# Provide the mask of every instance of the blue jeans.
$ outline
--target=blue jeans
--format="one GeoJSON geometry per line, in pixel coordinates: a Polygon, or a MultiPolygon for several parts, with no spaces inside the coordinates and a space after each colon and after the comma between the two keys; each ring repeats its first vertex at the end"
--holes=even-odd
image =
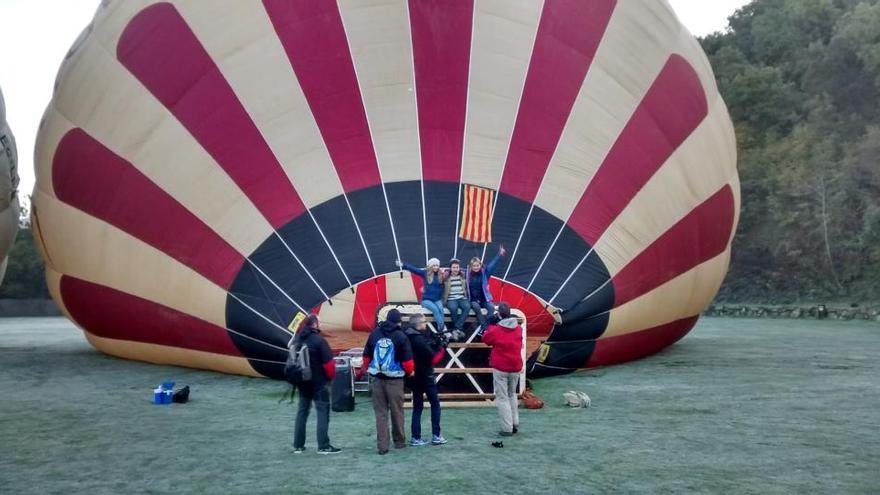
{"type": "Polygon", "coordinates": [[[488,302],[471,301],[471,307],[473,310],[478,321],[480,326],[485,329],[489,318],[495,313],[495,307],[492,302],[488,302]],[[481,311],[482,307],[487,310],[487,314],[484,316],[481,311]]]}
{"type": "Polygon", "coordinates": [[[471,308],[471,305],[469,300],[465,298],[453,300],[447,300],[447,307],[450,312],[454,329],[459,330],[463,330],[464,324],[471,308]]]}
{"type": "Polygon", "coordinates": [[[424,401],[423,394],[426,394],[431,405],[431,416],[432,434],[438,437],[441,433],[440,423],[441,413],[438,390],[433,376],[428,379],[430,382],[414,385],[412,388],[413,405],[411,417],[411,438],[416,439],[421,439],[421,417],[424,407],[424,401]]]}
{"type": "Polygon", "coordinates": [[[311,387],[299,387],[299,396],[297,412],[295,423],[294,438],[294,448],[300,448],[304,447],[306,434],[306,424],[312,403],[314,403],[317,414],[317,434],[318,448],[322,449],[330,446],[330,442],[328,434],[330,405],[330,401],[329,386],[326,384],[315,391],[311,390],[311,387]]]}
{"type": "Polygon", "coordinates": [[[443,306],[442,301],[438,301],[422,300],[421,305],[432,312],[434,316],[436,323],[436,327],[439,332],[445,329],[445,324],[444,319],[445,319],[443,306]]]}

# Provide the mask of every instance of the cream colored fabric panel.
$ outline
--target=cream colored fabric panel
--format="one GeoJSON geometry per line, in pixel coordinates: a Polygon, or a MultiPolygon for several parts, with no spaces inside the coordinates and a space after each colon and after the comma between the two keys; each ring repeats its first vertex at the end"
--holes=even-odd
{"type": "Polygon", "coordinates": [[[52,165],[57,146],[63,136],[76,127],[54,109],[54,104],[50,104],[43,118],[43,124],[36,138],[34,164],[36,180],[33,193],[35,197],[43,194],[54,197],[54,190],[52,172],[52,165]]]}
{"type": "Polygon", "coordinates": [[[47,266],[46,269],[46,280],[49,293],[63,315],[73,322],[73,320],[64,303],[60,293],[60,282],[62,274],[47,266]]]}
{"type": "Polygon", "coordinates": [[[696,267],[650,292],[611,311],[608,326],[601,338],[604,339],[644,330],[700,314],[714,297],[723,282],[730,261],[730,249],[720,255],[696,267]]]}
{"type": "MultiPolygon", "coordinates": [[[[57,112],[133,165],[246,256],[252,252],[272,231],[271,226],[225,172],[176,119],[112,56],[98,45],[93,44],[82,47],[77,61],[68,68],[65,82],[52,103],[57,112]]],[[[43,140],[40,159],[44,162],[53,159],[47,151],[58,144],[43,140]]],[[[46,117],[49,122],[57,117],[51,112],[46,117]]]]}
{"type": "Polygon", "coordinates": [[[406,0],[340,0],[338,4],[345,28],[382,177],[384,182],[421,180],[421,162],[419,146],[417,110],[415,98],[413,58],[409,19],[406,0]]]}
{"type": "Polygon", "coordinates": [[[47,195],[40,195],[34,199],[40,212],[40,226],[46,249],[56,271],[121,291],[168,307],[225,328],[226,291],[162,252],[118,229],[47,195]]]}
{"type": "Polygon", "coordinates": [[[679,42],[679,33],[683,31],[673,13],[661,2],[638,2],[631,0],[622,0],[618,2],[574,106],[536,198],[535,205],[564,220],[569,218],[589,183],[679,42]]]}
{"type": "Polygon", "coordinates": [[[245,358],[231,356],[206,352],[134,341],[111,339],[97,336],[84,330],[85,337],[96,349],[107,354],[126,359],[149,362],[150,363],[216,371],[231,374],[258,377],[264,377],[253,369],[245,358]]]}
{"type": "Polygon", "coordinates": [[[638,193],[606,231],[595,245],[596,250],[612,277],[652,243],[694,209],[726,185],[736,173],[736,150],[728,148],[733,144],[729,139],[729,122],[723,111],[723,102],[717,98],[707,117],[638,193]]]}
{"type": "Polygon", "coordinates": [[[397,272],[392,273],[385,275],[386,289],[386,300],[390,302],[403,302],[417,300],[421,300],[421,294],[415,294],[415,288],[412,279],[412,274],[407,271],[403,271],[403,277],[397,272]]]}
{"type": "Polygon", "coordinates": [[[484,0],[475,2],[475,7],[469,82],[468,104],[462,168],[462,182],[494,189],[498,187],[506,160],[511,136],[513,131],[543,5],[542,0],[484,0]]]}
{"type": "MultiPolygon", "coordinates": [[[[333,304],[325,303],[321,306],[319,314],[322,329],[336,331],[351,331],[352,320],[355,304],[355,294],[350,290],[346,289],[338,294],[331,298],[333,304]]],[[[367,283],[373,283],[369,281],[367,283]]]]}
{"type": "Polygon", "coordinates": [[[343,189],[320,132],[284,49],[261,2],[234,0],[176,0],[174,4],[217,65],[261,133],[305,204],[310,208],[342,194],[343,189]]]}

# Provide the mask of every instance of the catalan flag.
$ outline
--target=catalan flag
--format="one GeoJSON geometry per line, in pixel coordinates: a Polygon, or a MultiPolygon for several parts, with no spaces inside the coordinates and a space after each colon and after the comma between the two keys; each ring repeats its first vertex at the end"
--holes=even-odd
{"type": "Polygon", "coordinates": [[[495,194],[493,190],[470,185],[464,185],[463,206],[459,236],[463,239],[478,243],[486,243],[492,240],[491,228],[492,218],[492,208],[495,194]]]}

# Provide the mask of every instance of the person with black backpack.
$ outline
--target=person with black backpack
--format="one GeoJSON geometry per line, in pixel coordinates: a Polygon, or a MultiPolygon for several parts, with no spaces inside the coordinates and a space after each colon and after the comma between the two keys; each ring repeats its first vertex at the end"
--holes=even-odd
{"type": "Polygon", "coordinates": [[[318,454],[336,454],[342,450],[331,445],[328,432],[329,428],[330,399],[329,384],[335,376],[335,365],[332,353],[325,339],[320,334],[318,315],[310,314],[305,320],[291,344],[289,355],[285,368],[285,378],[299,390],[299,398],[294,433],[294,454],[302,454],[305,450],[306,425],[311,406],[314,402],[317,418],[318,454]]]}
{"type": "Polygon", "coordinates": [[[404,377],[413,374],[414,368],[413,356],[409,340],[401,329],[401,313],[393,308],[388,314],[386,320],[378,325],[371,333],[364,347],[363,358],[363,366],[358,374],[359,378],[366,372],[370,372],[373,407],[376,418],[377,444],[378,454],[383,455],[388,452],[390,443],[388,422],[390,414],[394,447],[398,449],[406,447],[404,424],[404,377]]]}

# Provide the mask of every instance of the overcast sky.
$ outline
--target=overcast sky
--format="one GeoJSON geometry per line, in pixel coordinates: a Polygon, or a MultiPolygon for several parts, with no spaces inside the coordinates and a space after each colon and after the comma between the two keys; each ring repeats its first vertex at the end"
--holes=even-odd
{"type": "MultiPolygon", "coordinates": [[[[7,107],[7,118],[18,145],[22,195],[30,194],[34,184],[33,161],[33,148],[36,131],[43,112],[50,99],[56,71],[68,48],[91,19],[100,0],[0,0],[0,83],[7,107]]],[[[749,0],[669,0],[684,24],[696,35],[703,35],[726,28],[726,18],[749,0]]]]}

